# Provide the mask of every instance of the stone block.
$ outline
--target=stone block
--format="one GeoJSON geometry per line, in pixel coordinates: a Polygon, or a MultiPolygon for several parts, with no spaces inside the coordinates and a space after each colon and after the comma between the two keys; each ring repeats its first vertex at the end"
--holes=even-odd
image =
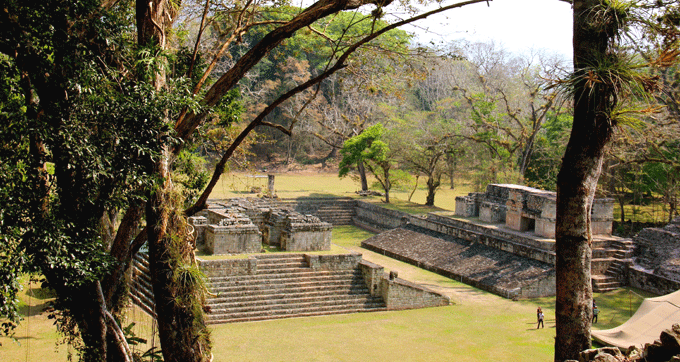
{"type": "Polygon", "coordinates": [[[279,242],[282,250],[291,251],[310,251],[331,250],[332,225],[330,223],[322,222],[316,217],[311,215],[303,215],[292,212],[287,215],[283,225],[283,229],[279,231],[279,242]]]}
{"type": "Polygon", "coordinates": [[[205,245],[205,230],[208,225],[208,219],[203,216],[192,216],[187,218],[189,224],[193,226],[195,235],[196,235],[195,240],[195,244],[197,249],[203,249],[205,245]]]}
{"type": "Polygon", "coordinates": [[[475,217],[479,216],[479,205],[477,201],[473,197],[467,196],[457,196],[455,199],[455,215],[465,217],[475,217]]]}
{"type": "Polygon", "coordinates": [[[224,214],[227,216],[217,224],[207,226],[205,232],[205,252],[212,254],[223,254],[252,253],[261,251],[262,236],[257,227],[246,217],[239,214],[224,214]]]}
{"type": "Polygon", "coordinates": [[[481,221],[492,223],[500,223],[505,222],[506,218],[506,206],[504,205],[488,202],[482,202],[479,208],[479,217],[481,221]]]}

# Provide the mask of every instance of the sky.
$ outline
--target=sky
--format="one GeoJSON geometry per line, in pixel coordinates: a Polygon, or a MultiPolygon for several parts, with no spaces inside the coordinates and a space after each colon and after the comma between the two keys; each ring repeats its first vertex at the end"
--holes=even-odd
{"type": "Polygon", "coordinates": [[[531,49],[543,49],[549,52],[562,55],[568,60],[572,60],[572,9],[569,3],[557,0],[494,0],[487,3],[478,3],[447,11],[419,22],[416,27],[403,27],[402,29],[417,34],[419,42],[426,43],[433,42],[437,44],[442,41],[446,43],[458,39],[464,39],[475,42],[484,42],[492,40],[497,44],[508,50],[518,54],[523,53],[531,49]]]}

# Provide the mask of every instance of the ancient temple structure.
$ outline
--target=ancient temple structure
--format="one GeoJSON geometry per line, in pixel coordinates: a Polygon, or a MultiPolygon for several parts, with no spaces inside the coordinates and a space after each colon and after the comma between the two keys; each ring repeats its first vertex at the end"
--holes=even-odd
{"type": "MultiPolygon", "coordinates": [[[[518,231],[534,231],[537,235],[549,238],[555,238],[556,198],[556,193],[524,186],[508,184],[489,184],[484,193],[470,193],[466,196],[460,196],[456,198],[455,215],[466,217],[477,217],[482,221],[495,224],[504,223],[508,228],[518,231]]],[[[611,235],[612,228],[614,199],[604,198],[595,198],[591,212],[592,233],[600,235],[611,235]]]]}

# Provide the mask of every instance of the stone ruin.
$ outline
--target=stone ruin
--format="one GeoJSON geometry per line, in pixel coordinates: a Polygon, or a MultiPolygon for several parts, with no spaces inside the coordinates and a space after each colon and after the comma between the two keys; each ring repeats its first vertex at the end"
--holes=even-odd
{"type": "Polygon", "coordinates": [[[332,224],[325,222],[314,216],[301,214],[283,207],[273,207],[271,202],[248,199],[232,199],[225,203],[211,205],[194,216],[189,218],[189,223],[194,227],[196,235],[196,247],[209,254],[231,254],[260,252],[263,244],[280,247],[283,251],[313,251],[330,250],[332,228],[332,224]]]}
{"type": "Polygon", "coordinates": [[[297,213],[289,213],[285,221],[284,227],[280,232],[279,240],[281,249],[292,251],[318,251],[331,249],[331,243],[332,225],[328,223],[323,222],[317,217],[310,215],[304,215],[297,213]]]}
{"type": "Polygon", "coordinates": [[[680,216],[662,228],[646,228],[640,231],[634,238],[636,244],[636,248],[634,254],[636,264],[641,266],[646,269],[651,270],[658,275],[673,279],[680,280],[680,216]]]}
{"type": "MultiPolygon", "coordinates": [[[[555,238],[556,198],[556,193],[524,186],[508,184],[489,184],[484,193],[476,192],[463,196],[456,197],[455,215],[466,217],[477,217],[482,221],[489,223],[504,223],[508,228],[518,231],[534,231],[537,235],[549,238],[555,238]]],[[[592,232],[597,235],[611,235],[612,228],[614,199],[595,198],[591,212],[592,232]]]]}

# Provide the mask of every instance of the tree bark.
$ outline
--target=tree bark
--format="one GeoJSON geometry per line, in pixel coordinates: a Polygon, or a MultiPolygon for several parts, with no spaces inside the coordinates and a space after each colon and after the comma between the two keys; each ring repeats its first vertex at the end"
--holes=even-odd
{"type": "MultiPolygon", "coordinates": [[[[173,185],[171,179],[171,167],[174,157],[167,132],[158,136],[161,146],[159,157],[149,160],[149,172],[157,178],[157,183],[153,189],[149,191],[146,207],[147,235],[150,269],[163,359],[168,362],[202,362],[210,360],[210,351],[209,334],[205,326],[202,308],[195,308],[191,299],[179,292],[174,277],[190,257],[186,254],[194,252],[185,247],[182,227],[175,216],[181,213],[173,199],[173,185]]],[[[173,24],[177,8],[181,5],[181,1],[171,2],[167,0],[137,0],[136,10],[138,34],[138,41],[141,46],[156,46],[165,50],[166,34],[173,24]]],[[[153,77],[154,87],[159,90],[164,88],[166,76],[164,68],[160,66],[153,77]]]]}
{"type": "Polygon", "coordinates": [[[435,194],[437,189],[440,185],[440,182],[435,175],[430,175],[428,178],[427,182],[428,192],[426,199],[426,206],[434,206],[435,194]]]}
{"type": "Polygon", "coordinates": [[[368,185],[366,173],[363,160],[360,159],[357,163],[357,170],[359,174],[361,183],[362,191],[366,192],[367,190],[368,192],[368,185]]]}
{"type": "Polygon", "coordinates": [[[578,80],[574,85],[574,118],[572,130],[557,181],[556,238],[556,320],[555,361],[561,362],[570,359],[577,360],[580,352],[591,347],[592,296],[591,273],[592,242],[591,225],[591,210],[597,184],[602,168],[605,148],[612,135],[613,125],[609,115],[616,101],[613,89],[604,83],[588,83],[585,76],[587,67],[595,65],[608,55],[609,35],[593,26],[588,16],[595,13],[600,0],[575,0],[574,5],[574,69],[578,80]]]}

